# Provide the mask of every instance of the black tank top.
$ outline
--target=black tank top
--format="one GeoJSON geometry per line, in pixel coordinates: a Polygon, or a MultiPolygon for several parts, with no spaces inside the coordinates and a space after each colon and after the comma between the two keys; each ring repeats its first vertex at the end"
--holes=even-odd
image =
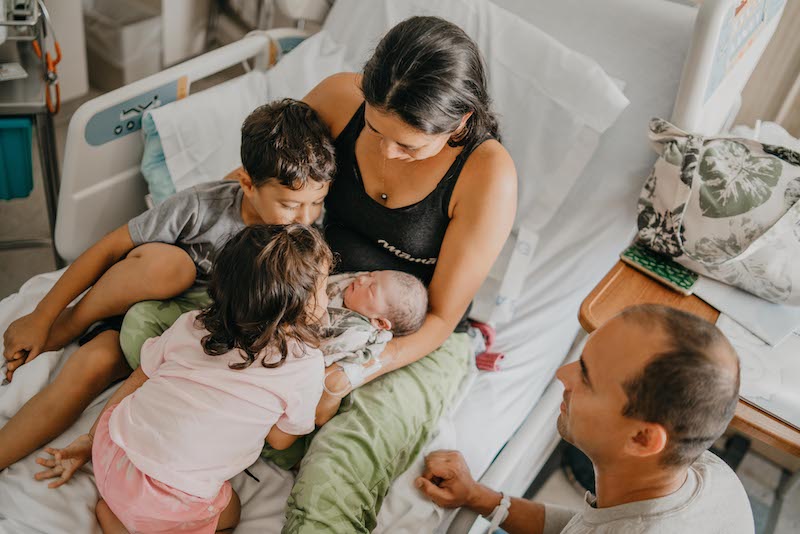
{"type": "MultiPolygon", "coordinates": [[[[334,142],[337,166],[336,174],[325,201],[326,213],[324,221],[325,236],[329,245],[338,258],[337,272],[384,270],[398,270],[417,276],[427,286],[431,281],[444,236],[450,220],[448,209],[453,190],[465,162],[478,143],[463,149],[432,192],[419,202],[401,208],[389,208],[371,198],[366,192],[355,155],[355,143],[365,125],[364,115],[365,107],[363,103],[334,142]]],[[[466,322],[463,318],[456,331],[463,331],[466,322]]]]}

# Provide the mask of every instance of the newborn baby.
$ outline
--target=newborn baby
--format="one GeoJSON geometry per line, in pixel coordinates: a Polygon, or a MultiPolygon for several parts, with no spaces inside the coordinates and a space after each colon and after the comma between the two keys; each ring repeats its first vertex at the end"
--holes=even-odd
{"type": "Polygon", "coordinates": [[[424,322],[428,305],[427,290],[420,280],[409,274],[398,271],[374,271],[370,272],[340,274],[330,277],[327,291],[329,299],[328,312],[330,323],[323,330],[323,340],[320,347],[324,355],[326,367],[337,361],[354,387],[358,387],[364,380],[364,364],[372,360],[370,368],[373,373],[380,367],[379,356],[393,335],[402,336],[417,332],[424,322]]]}

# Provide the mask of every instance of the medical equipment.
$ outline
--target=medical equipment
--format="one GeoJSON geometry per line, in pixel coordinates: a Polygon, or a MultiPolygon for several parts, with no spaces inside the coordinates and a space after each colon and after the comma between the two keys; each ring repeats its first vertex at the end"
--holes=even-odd
{"type": "MultiPolygon", "coordinates": [[[[408,0],[404,2],[337,0],[320,33],[302,43],[265,74],[267,98],[302,96],[302,92],[287,93],[289,87],[309,88],[334,65],[358,70],[378,37],[413,8],[418,14],[444,13],[488,46],[492,90],[507,145],[517,163],[522,191],[520,216],[531,212],[542,200],[529,192],[542,185],[554,201],[546,216],[529,224],[537,239],[510,322],[498,324],[497,347],[506,354],[502,372],[471,374],[430,448],[462,449],[473,472],[489,485],[518,496],[524,492],[558,442],[555,423],[562,389],[552,376],[567,354],[576,359],[581,343],[576,315],[581,300],[608,269],[633,234],[636,197],[654,159],[645,139],[647,120],[652,116],[670,116],[679,127],[716,133],[733,119],[740,92],[777,24],[778,15],[764,21],[732,64],[726,60],[726,71],[711,94],[707,94],[721,29],[739,0],[706,0],[699,9],[663,0],[495,0],[503,14],[476,0],[408,0]],[[570,94],[545,94],[541,97],[558,98],[576,120],[566,144],[584,159],[580,172],[551,168],[575,179],[564,192],[547,183],[524,151],[527,146],[540,151],[564,129],[559,121],[522,121],[534,97],[528,82],[557,81],[567,75],[554,63],[519,61],[527,50],[510,46],[507,40],[495,38],[505,30],[507,37],[531,38],[538,31],[541,43],[551,42],[559,57],[593,69],[591,102],[618,102],[614,114],[602,115],[606,107],[584,105],[570,94]],[[508,75],[492,77],[492,68],[507,69],[508,75]],[[510,33],[511,28],[531,27],[525,34],[510,33]]],[[[100,122],[108,138],[94,145],[87,138],[88,124],[98,116],[124,104],[144,105],[152,100],[152,91],[168,86],[161,99],[178,97],[174,82],[183,79],[186,85],[247,59],[256,58],[256,70],[267,68],[270,33],[259,33],[89,101],[76,112],[69,127],[56,235],[59,251],[71,260],[109,231],[143,210],[146,187],[139,171],[143,146],[140,135],[113,135],[118,122],[100,122]]],[[[488,524],[469,511],[445,512],[421,498],[412,486],[415,465],[393,485],[378,517],[378,532],[479,532],[488,524]]],[[[18,463],[13,473],[0,473],[0,514],[14,518],[7,531],[84,531],[93,518],[81,511],[41,523],[40,507],[56,498],[29,480],[36,468],[31,457],[18,463]]],[[[267,465],[259,464],[261,486],[245,478],[235,480],[244,504],[243,521],[237,532],[278,531],[291,479],[267,465]]],[[[58,276],[53,274],[32,279],[19,294],[0,306],[0,329],[33,306],[58,276]]],[[[54,352],[36,359],[28,373],[43,383],[60,355],[54,352]]],[[[65,488],[73,500],[91,500],[95,493],[84,478],[65,488]]],[[[100,406],[94,404],[74,427],[90,424],[100,406]]],[[[0,398],[2,406],[10,394],[22,396],[23,383],[0,398]]],[[[782,8],[784,2],[769,2],[770,8],[782,8]]],[[[554,166],[566,160],[553,153],[554,166]]],[[[73,436],[68,433],[58,439],[68,443],[73,436]]],[[[174,104],[189,107],[190,98],[174,104]]]]}
{"type": "Polygon", "coordinates": [[[42,0],[38,0],[39,5],[44,21],[42,28],[42,34],[41,45],[36,39],[32,43],[33,47],[36,54],[39,59],[44,61],[46,69],[45,76],[45,80],[47,84],[46,101],[48,111],[52,114],[56,114],[60,110],[61,102],[60,86],[58,81],[57,66],[62,58],[61,48],[55,34],[55,31],[45,4],[42,0]],[[49,50],[44,48],[49,33],[53,44],[54,56],[49,50]]]}
{"type": "MultiPolygon", "coordinates": [[[[0,26],[7,31],[7,41],[0,46],[0,63],[17,64],[16,72],[25,74],[0,82],[0,117],[27,120],[33,119],[38,142],[51,237],[55,227],[56,209],[59,187],[55,134],[52,115],[57,109],[59,104],[57,78],[55,74],[55,66],[60,58],[60,50],[55,40],[55,59],[45,44],[48,33],[54,39],[53,30],[38,0],[1,0],[0,5],[0,26]],[[44,59],[41,53],[44,49],[44,59]]],[[[30,158],[23,155],[17,157],[11,154],[6,164],[12,180],[26,181],[25,175],[29,168],[25,163],[30,158]]],[[[53,239],[23,239],[25,240],[0,241],[0,250],[37,247],[54,247],[53,239]]],[[[27,132],[27,149],[20,144],[17,149],[28,153],[30,149],[30,132],[27,132]]],[[[60,259],[56,254],[56,266],[62,266],[60,259]]]]}

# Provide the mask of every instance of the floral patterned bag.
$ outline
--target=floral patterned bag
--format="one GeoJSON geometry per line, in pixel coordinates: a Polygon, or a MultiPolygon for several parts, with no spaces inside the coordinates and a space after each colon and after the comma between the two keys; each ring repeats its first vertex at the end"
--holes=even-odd
{"type": "Polygon", "coordinates": [[[650,124],[650,139],[660,156],[644,186],[638,204],[638,241],[651,249],[669,256],[691,270],[740,288],[772,302],[795,305],[800,304],[800,153],[781,147],[741,138],[694,136],[661,119],[653,119],[650,124]]]}

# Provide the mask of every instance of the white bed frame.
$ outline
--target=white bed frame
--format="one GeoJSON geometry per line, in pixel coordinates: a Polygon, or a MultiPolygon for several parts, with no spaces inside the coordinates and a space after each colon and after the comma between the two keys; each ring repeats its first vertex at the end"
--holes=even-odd
{"type": "MultiPolygon", "coordinates": [[[[254,60],[254,68],[267,69],[274,58],[275,41],[287,35],[285,29],[250,34],[241,40],[91,100],[80,107],[73,116],[68,130],[55,234],[57,250],[65,260],[72,261],[104,235],[145,210],[146,184],[139,170],[143,149],[143,137],[135,132],[96,146],[87,142],[87,125],[100,113],[124,102],[141,100],[152,91],[183,79],[187,85],[242,62],[254,60]]],[[[785,0],[779,6],[777,15],[763,25],[751,41],[742,48],[742,56],[721,80],[716,89],[707,94],[725,18],[742,0],[705,0],[699,10],[672,117],[673,122],[682,129],[710,134],[725,130],[738,112],[741,92],[778,24],[785,0]]],[[[496,458],[481,480],[486,484],[517,495],[524,493],[559,442],[555,422],[561,397],[561,387],[554,379],[523,423],[496,458]]],[[[440,530],[452,533],[481,532],[487,524],[476,520],[476,514],[463,510],[450,516],[440,530]]],[[[577,359],[584,335],[577,339],[566,361],[577,359]]]]}

